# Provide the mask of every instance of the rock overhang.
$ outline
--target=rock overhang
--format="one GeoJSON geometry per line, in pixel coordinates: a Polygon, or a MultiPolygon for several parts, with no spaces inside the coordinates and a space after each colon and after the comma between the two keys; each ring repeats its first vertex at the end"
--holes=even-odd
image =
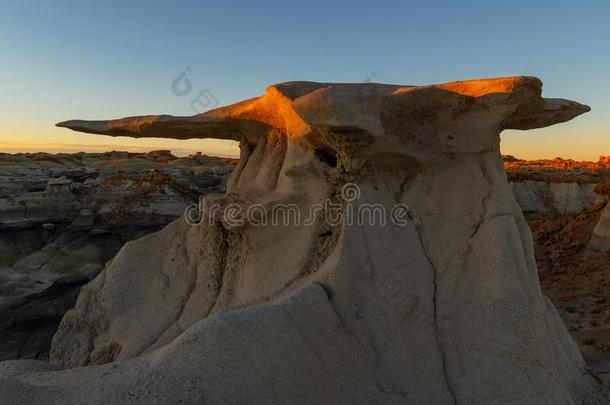
{"type": "Polygon", "coordinates": [[[472,153],[499,149],[499,133],[506,128],[523,130],[543,127],[567,121],[590,110],[588,106],[564,99],[546,99],[542,97],[542,83],[538,78],[525,76],[452,82],[425,86],[409,86],[369,83],[341,83],[287,82],[266,87],[264,95],[189,117],[158,115],[134,117],[105,121],[90,121],[76,120],[62,122],[56,125],[77,131],[115,136],[174,138],[178,139],[207,138],[238,140],[254,146],[272,133],[285,135],[292,142],[307,147],[341,155],[341,148],[350,150],[351,154],[367,156],[398,154],[420,159],[437,158],[445,154],[472,153]]]}

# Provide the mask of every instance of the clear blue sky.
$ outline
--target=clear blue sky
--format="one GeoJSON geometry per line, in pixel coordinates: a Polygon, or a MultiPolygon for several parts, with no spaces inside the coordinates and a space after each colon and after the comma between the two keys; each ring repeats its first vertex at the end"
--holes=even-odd
{"type": "Polygon", "coordinates": [[[419,84],[508,75],[534,75],[543,79],[545,96],[569,98],[591,105],[594,111],[569,123],[543,130],[504,133],[503,151],[527,158],[560,156],[592,160],[601,154],[610,154],[610,0],[569,1],[319,1],[296,2],[282,1],[51,1],[0,1],[0,150],[37,149],[60,150],[141,147],[167,147],[185,152],[195,148],[218,154],[226,151],[221,144],[198,141],[133,140],[80,134],[52,127],[55,122],[73,118],[98,119],[155,113],[192,114],[190,102],[201,90],[207,89],[223,105],[261,94],[265,86],[278,81],[297,80],[359,82],[368,78],[373,81],[400,84],[419,84]],[[188,66],[193,93],[180,97],[171,91],[172,80],[188,66]]]}

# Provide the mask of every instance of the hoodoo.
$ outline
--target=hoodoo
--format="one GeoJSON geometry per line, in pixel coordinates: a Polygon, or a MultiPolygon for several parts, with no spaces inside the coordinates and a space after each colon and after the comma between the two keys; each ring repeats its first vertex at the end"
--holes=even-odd
{"type": "Polygon", "coordinates": [[[76,307],[66,314],[53,342],[50,363],[17,361],[0,363],[0,397],[2,404],[210,403],[214,404],[608,404],[608,394],[589,373],[579,351],[550,302],[541,294],[530,231],[507,183],[499,147],[501,130],[539,128],[567,121],[590,109],[573,101],[541,98],[542,83],[534,77],[512,77],[421,86],[289,82],[268,87],[262,96],[191,117],[149,116],[106,121],[67,121],[57,125],[79,131],[113,136],[239,139],[242,158],[228,181],[226,193],[205,198],[197,215],[193,210],[161,231],[127,244],[98,277],[82,289],[76,307]]]}

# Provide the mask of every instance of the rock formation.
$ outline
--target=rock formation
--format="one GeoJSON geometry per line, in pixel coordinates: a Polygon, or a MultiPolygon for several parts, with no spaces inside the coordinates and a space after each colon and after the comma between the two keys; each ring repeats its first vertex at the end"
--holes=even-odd
{"type": "Polygon", "coordinates": [[[587,248],[590,253],[610,253],[610,204],[607,204],[601,211],[599,219],[593,230],[591,238],[588,243],[587,248]]]}
{"type": "Polygon", "coordinates": [[[73,307],[81,286],[99,274],[106,262],[114,256],[125,242],[158,230],[182,215],[187,205],[198,201],[199,195],[221,191],[226,174],[232,166],[219,159],[202,156],[199,160],[207,158],[208,162],[177,158],[166,151],[156,151],[146,154],[116,152],[97,154],[0,154],[0,310],[0,360],[23,358],[48,359],[52,338],[65,312],[73,307]]]}
{"type": "Polygon", "coordinates": [[[530,232],[508,184],[498,148],[502,129],[531,129],[566,121],[589,110],[576,102],[541,98],[541,82],[536,78],[516,77],[420,86],[292,82],[269,87],[263,96],[191,117],[151,116],[108,121],[69,121],[58,125],[85,132],[136,137],[208,138],[239,139],[242,156],[228,183],[226,193],[206,200],[204,220],[195,226],[179,219],[161,231],[127,244],[97,278],[82,290],[75,308],[65,316],[53,343],[51,365],[39,362],[4,362],[0,367],[0,396],[6,404],[124,403],[289,404],[507,404],[608,403],[607,392],[590,377],[578,350],[550,302],[541,295],[530,232]],[[342,221],[333,222],[319,211],[308,224],[289,221],[290,211],[279,211],[282,221],[262,224],[245,215],[254,204],[268,213],[289,203],[303,213],[326,202],[341,207],[342,221]],[[392,214],[392,221],[345,221],[349,213],[373,206],[392,214]]]}
{"type": "Polygon", "coordinates": [[[510,183],[511,189],[514,196],[526,216],[531,217],[539,217],[548,213],[570,214],[578,212],[585,208],[592,206],[596,201],[597,196],[594,191],[595,184],[591,183],[582,184],[574,183],[559,183],[539,181],[524,180],[510,183]]]}
{"type": "Polygon", "coordinates": [[[590,208],[596,204],[606,202],[608,192],[600,185],[610,178],[610,171],[607,164],[600,162],[577,161],[559,158],[529,161],[517,159],[511,156],[503,156],[508,176],[509,183],[516,199],[527,218],[539,218],[549,215],[565,215],[579,212],[584,209],[590,208]]]}

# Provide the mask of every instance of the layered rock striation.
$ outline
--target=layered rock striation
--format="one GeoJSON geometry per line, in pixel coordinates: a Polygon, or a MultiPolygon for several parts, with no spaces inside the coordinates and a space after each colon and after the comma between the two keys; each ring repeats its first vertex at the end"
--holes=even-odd
{"type": "Polygon", "coordinates": [[[226,174],[233,167],[222,160],[201,156],[178,158],[165,150],[141,154],[124,152],[63,154],[52,155],[43,153],[10,155],[0,154],[0,308],[0,360],[21,358],[48,359],[52,338],[65,312],[73,307],[81,286],[95,277],[126,242],[159,230],[183,214],[185,208],[198,200],[199,195],[221,191],[226,174]]]}

